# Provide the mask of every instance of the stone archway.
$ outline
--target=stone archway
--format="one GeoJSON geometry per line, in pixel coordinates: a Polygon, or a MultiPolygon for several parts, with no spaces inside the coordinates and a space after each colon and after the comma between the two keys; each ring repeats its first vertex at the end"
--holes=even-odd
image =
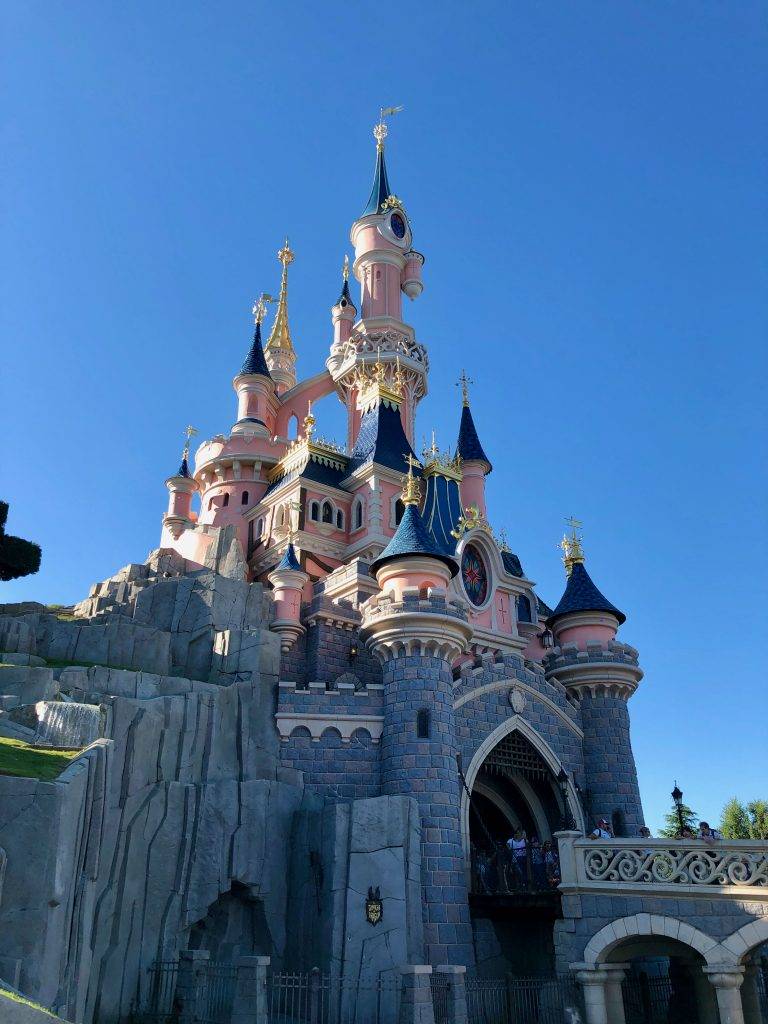
{"type": "MultiPolygon", "coordinates": [[[[476,751],[465,773],[466,789],[462,792],[461,811],[462,837],[465,856],[470,859],[470,817],[471,795],[484,765],[494,751],[504,739],[514,733],[519,733],[536,752],[551,776],[554,797],[559,800],[559,793],[554,782],[562,766],[553,750],[521,715],[513,715],[490,733],[476,751]]],[[[542,812],[533,796],[528,790],[525,779],[519,779],[518,783],[521,795],[530,808],[532,818],[537,821],[537,827],[541,839],[546,839],[558,825],[542,820],[542,812]]],[[[584,831],[585,825],[583,814],[573,780],[569,778],[568,791],[569,808],[579,830],[584,831]]]]}

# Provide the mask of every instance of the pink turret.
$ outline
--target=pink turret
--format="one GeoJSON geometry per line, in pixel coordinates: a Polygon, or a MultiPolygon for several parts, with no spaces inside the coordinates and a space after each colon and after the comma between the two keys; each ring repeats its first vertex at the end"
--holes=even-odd
{"type": "Polygon", "coordinates": [[[190,472],[188,462],[190,437],[197,431],[192,427],[188,427],[186,431],[186,440],[178,473],[165,480],[169,493],[169,501],[167,511],[163,518],[163,529],[168,531],[173,538],[177,540],[183,531],[194,525],[197,517],[191,508],[192,497],[199,488],[197,483],[190,472]]]}
{"type": "Polygon", "coordinates": [[[341,294],[332,309],[332,321],[334,329],[334,346],[341,346],[348,341],[351,335],[357,311],[351,298],[349,287],[349,257],[345,255],[342,275],[343,281],[341,294]]]}
{"type": "Polygon", "coordinates": [[[282,652],[287,653],[305,629],[300,620],[302,592],[309,578],[308,574],[302,570],[291,539],[288,544],[281,560],[273,571],[269,574],[268,579],[274,589],[274,617],[270,629],[280,635],[282,652]]]}
{"type": "Polygon", "coordinates": [[[278,406],[275,383],[270,374],[262,346],[261,326],[266,310],[265,302],[266,296],[262,295],[254,307],[255,329],[252,346],[240,371],[233,381],[233,385],[238,401],[237,420],[232,429],[233,434],[249,433],[268,437],[272,435],[278,406]]]}

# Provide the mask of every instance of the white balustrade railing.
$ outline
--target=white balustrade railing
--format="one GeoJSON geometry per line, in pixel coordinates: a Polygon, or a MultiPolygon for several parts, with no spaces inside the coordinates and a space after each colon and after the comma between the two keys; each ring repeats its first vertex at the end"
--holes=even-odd
{"type": "Polygon", "coordinates": [[[747,896],[768,901],[768,843],[755,841],[718,841],[708,844],[700,840],[634,839],[590,840],[574,832],[558,833],[562,882],[560,889],[565,892],[586,891],[670,890],[680,895],[695,895],[705,888],[708,894],[715,892],[724,896],[747,896]]]}

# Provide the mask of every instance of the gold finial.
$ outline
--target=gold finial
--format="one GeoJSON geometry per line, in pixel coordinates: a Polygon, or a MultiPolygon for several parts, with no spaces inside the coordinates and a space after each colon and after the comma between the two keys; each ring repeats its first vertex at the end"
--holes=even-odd
{"type": "Polygon", "coordinates": [[[418,505],[420,500],[420,487],[419,482],[413,475],[413,468],[420,465],[418,461],[409,453],[403,456],[408,465],[408,471],[403,480],[402,500],[404,505],[418,505]]]}
{"type": "Polygon", "coordinates": [[[574,564],[584,563],[585,559],[582,543],[582,539],[579,532],[582,526],[581,522],[571,516],[565,520],[571,530],[570,536],[565,532],[559,546],[563,551],[563,562],[566,571],[566,575],[570,577],[574,564]]]}
{"type": "Polygon", "coordinates": [[[182,456],[182,460],[187,459],[189,455],[190,447],[190,441],[192,437],[198,434],[198,430],[189,424],[184,431],[185,441],[182,456]]]}
{"type": "Polygon", "coordinates": [[[307,441],[311,441],[316,420],[311,410],[311,400],[308,401],[307,414],[303,420],[304,434],[307,441]]]}
{"type": "Polygon", "coordinates": [[[380,108],[380,116],[379,121],[372,130],[377,143],[377,151],[382,152],[384,148],[384,141],[388,133],[388,129],[385,120],[386,117],[395,115],[404,109],[402,105],[383,108],[380,108]]]}
{"type": "Polygon", "coordinates": [[[287,287],[288,267],[295,259],[295,255],[289,247],[287,235],[283,247],[277,252],[277,257],[283,268],[277,309],[271,332],[265,349],[283,349],[293,352],[293,348],[288,321],[287,298],[287,287]]]}
{"type": "Polygon", "coordinates": [[[254,304],[252,310],[255,324],[260,325],[264,320],[267,310],[267,303],[274,302],[274,298],[270,295],[266,293],[262,293],[254,304]]]}
{"type": "Polygon", "coordinates": [[[347,282],[349,279],[349,257],[345,253],[342,273],[343,281],[347,282]]]}
{"type": "Polygon", "coordinates": [[[394,380],[394,390],[400,397],[404,397],[405,379],[404,374],[401,368],[399,353],[396,357],[396,369],[393,380],[394,380]]]}
{"type": "Polygon", "coordinates": [[[457,387],[461,387],[462,393],[462,400],[464,408],[469,406],[469,386],[475,383],[473,380],[467,376],[463,369],[459,380],[456,384],[457,387]]]}
{"type": "Polygon", "coordinates": [[[510,552],[506,529],[502,528],[498,531],[497,541],[500,551],[505,552],[510,552]]]}
{"type": "Polygon", "coordinates": [[[380,384],[385,384],[385,369],[384,365],[381,361],[381,348],[379,344],[377,348],[377,360],[374,366],[373,373],[373,377],[376,382],[380,384]]]}

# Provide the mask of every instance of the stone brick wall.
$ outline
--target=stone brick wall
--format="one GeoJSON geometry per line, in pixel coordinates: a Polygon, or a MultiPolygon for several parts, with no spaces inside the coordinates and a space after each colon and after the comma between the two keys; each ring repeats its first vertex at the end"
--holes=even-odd
{"type": "Polygon", "coordinates": [[[456,710],[456,730],[464,771],[467,772],[479,748],[490,733],[517,714],[510,703],[510,695],[516,683],[523,683],[527,689],[518,688],[519,696],[525,701],[521,716],[538,734],[577,783],[584,789],[585,781],[582,745],[580,733],[581,719],[578,703],[568,697],[563,687],[546,681],[542,671],[533,671],[526,667],[523,659],[514,655],[508,655],[497,660],[483,659],[480,665],[464,667],[454,692],[456,702],[468,697],[456,710]]]}
{"type": "Polygon", "coordinates": [[[363,685],[369,682],[381,684],[381,669],[377,661],[360,643],[357,628],[344,628],[324,619],[316,619],[313,625],[309,626],[306,638],[307,680],[331,683],[340,676],[352,672],[363,685]],[[358,650],[356,656],[350,658],[350,653],[353,646],[358,650]]]}
{"type": "Polygon", "coordinates": [[[334,729],[327,729],[319,739],[313,741],[308,730],[304,728],[297,728],[289,739],[281,744],[280,759],[283,766],[303,771],[306,788],[327,799],[338,801],[378,796],[380,792],[380,777],[379,746],[373,743],[369,733],[362,728],[355,731],[348,742],[343,741],[339,732],[334,729]]]}
{"type": "Polygon", "coordinates": [[[422,879],[424,934],[427,962],[434,964],[474,964],[474,957],[460,825],[460,782],[457,769],[452,675],[448,664],[439,658],[418,655],[391,656],[384,666],[384,705],[385,727],[382,739],[382,792],[389,795],[401,794],[417,797],[422,826],[422,879]],[[429,737],[421,739],[417,736],[417,712],[426,708],[430,712],[429,737]]]}
{"type": "Polygon", "coordinates": [[[626,700],[622,697],[585,692],[580,702],[584,735],[584,761],[590,810],[593,817],[603,816],[610,822],[618,811],[623,821],[623,828],[617,829],[617,833],[635,837],[644,820],[635,763],[630,740],[629,712],[626,700]]]}

